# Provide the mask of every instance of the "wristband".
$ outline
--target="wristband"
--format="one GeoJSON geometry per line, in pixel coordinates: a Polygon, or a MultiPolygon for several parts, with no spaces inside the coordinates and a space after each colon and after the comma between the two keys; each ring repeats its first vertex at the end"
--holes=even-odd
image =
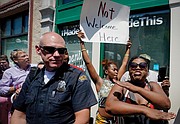
{"type": "Polygon", "coordinates": [[[86,49],[82,49],[81,52],[86,51],[86,49]]]}
{"type": "Polygon", "coordinates": [[[129,57],[129,54],[126,54],[123,56],[128,57],[129,57]]]}

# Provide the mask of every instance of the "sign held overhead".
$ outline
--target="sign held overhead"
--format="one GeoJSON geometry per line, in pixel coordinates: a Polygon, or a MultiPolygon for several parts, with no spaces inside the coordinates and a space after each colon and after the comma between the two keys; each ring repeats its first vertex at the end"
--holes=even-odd
{"type": "Polygon", "coordinates": [[[80,30],[85,33],[85,38],[81,39],[85,42],[95,42],[110,43],[127,44],[127,42],[129,38],[129,18],[130,8],[121,4],[116,3],[108,0],[84,0],[84,1],[81,13],[80,24],[80,30]]]}

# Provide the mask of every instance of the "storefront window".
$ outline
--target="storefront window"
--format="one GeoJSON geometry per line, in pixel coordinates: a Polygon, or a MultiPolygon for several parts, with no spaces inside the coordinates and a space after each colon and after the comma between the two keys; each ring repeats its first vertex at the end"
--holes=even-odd
{"type": "MultiPolygon", "coordinates": [[[[148,54],[151,58],[151,62],[150,69],[153,70],[158,71],[160,67],[169,66],[170,50],[170,14],[169,10],[163,10],[161,11],[141,13],[135,13],[137,14],[132,13],[130,16],[129,22],[130,32],[130,38],[132,42],[131,53],[131,57],[135,55],[144,54],[148,54]]],[[[120,67],[125,51],[125,45],[115,44],[104,44],[105,54],[104,58],[110,59],[118,63],[120,67]]]]}
{"type": "Polygon", "coordinates": [[[2,36],[10,36],[11,34],[11,20],[9,18],[4,24],[3,26],[2,24],[2,36]]]}
{"type": "Polygon", "coordinates": [[[9,36],[17,35],[18,34],[27,33],[28,31],[28,19],[29,17],[27,12],[23,12],[25,13],[21,13],[17,15],[12,16],[5,18],[2,20],[1,21],[1,30],[2,38],[9,36]]]}
{"type": "MultiPolygon", "coordinates": [[[[69,64],[73,64],[81,68],[86,71],[86,67],[82,57],[81,49],[80,48],[80,44],[77,36],[77,32],[81,29],[79,29],[79,24],[78,22],[74,22],[76,23],[61,25],[59,25],[58,29],[60,29],[60,33],[63,38],[64,38],[66,42],[66,46],[68,50],[69,56],[69,64]]],[[[85,43],[86,48],[90,58],[92,58],[92,43],[85,43]]]]}
{"type": "Polygon", "coordinates": [[[63,0],[62,3],[64,4],[72,2],[83,1],[81,0],[63,0]]]}
{"type": "Polygon", "coordinates": [[[28,21],[29,17],[30,16],[26,15],[24,17],[24,24],[23,22],[24,28],[24,32],[28,32],[28,21]]]}
{"type": "Polygon", "coordinates": [[[63,4],[65,4],[73,1],[75,0],[63,0],[63,4]]]}
{"type": "Polygon", "coordinates": [[[18,17],[14,19],[13,23],[13,27],[14,31],[13,29],[13,34],[16,34],[14,35],[19,34],[22,32],[22,17],[18,17]]]}
{"type": "Polygon", "coordinates": [[[6,55],[9,56],[11,51],[15,49],[22,49],[26,51],[28,50],[28,43],[27,39],[28,33],[28,12],[22,12],[24,13],[19,13],[16,15],[10,16],[1,20],[2,24],[1,22],[1,44],[0,42],[1,49],[1,53],[6,55]]]}
{"type": "Polygon", "coordinates": [[[26,36],[22,36],[13,38],[7,38],[2,40],[2,49],[3,53],[1,54],[4,54],[8,56],[9,58],[10,56],[11,51],[13,51],[15,49],[21,49],[27,52],[28,52],[27,45],[28,47],[27,34],[26,36]]]}

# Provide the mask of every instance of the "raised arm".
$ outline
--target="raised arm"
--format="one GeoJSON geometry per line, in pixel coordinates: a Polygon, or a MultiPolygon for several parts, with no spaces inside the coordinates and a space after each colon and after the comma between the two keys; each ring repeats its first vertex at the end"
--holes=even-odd
{"type": "Polygon", "coordinates": [[[126,67],[128,63],[129,56],[130,52],[130,48],[132,44],[130,40],[127,42],[126,49],[126,51],[123,59],[122,64],[119,69],[118,72],[118,80],[120,80],[122,76],[125,72],[126,71],[126,67]]]}
{"type": "Polygon", "coordinates": [[[82,32],[78,32],[78,37],[80,41],[80,45],[82,53],[83,58],[89,73],[91,78],[94,83],[96,87],[97,93],[99,91],[102,85],[103,81],[101,77],[99,76],[94,67],[92,63],[86,50],[84,42],[80,39],[83,38],[84,38],[84,33],[82,32]]]}

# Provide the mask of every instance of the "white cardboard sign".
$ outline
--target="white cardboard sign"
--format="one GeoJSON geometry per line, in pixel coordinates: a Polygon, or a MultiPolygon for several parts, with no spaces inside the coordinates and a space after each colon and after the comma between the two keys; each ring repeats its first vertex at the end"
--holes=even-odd
{"type": "Polygon", "coordinates": [[[116,3],[108,0],[84,0],[84,1],[81,13],[80,24],[80,30],[85,33],[85,38],[81,39],[85,42],[95,42],[110,43],[127,44],[127,42],[129,38],[129,18],[130,8],[121,4],[116,3]]]}

